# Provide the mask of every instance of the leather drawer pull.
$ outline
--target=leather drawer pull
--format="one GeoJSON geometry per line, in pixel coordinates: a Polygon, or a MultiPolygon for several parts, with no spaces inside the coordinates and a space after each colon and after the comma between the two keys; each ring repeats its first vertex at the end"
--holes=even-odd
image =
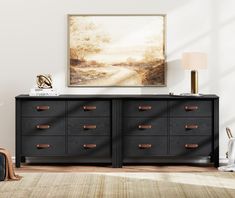
{"type": "Polygon", "coordinates": [[[45,111],[50,109],[50,106],[36,106],[36,110],[39,111],[45,111]]]}
{"type": "Polygon", "coordinates": [[[89,111],[96,110],[96,106],[83,106],[83,110],[85,111],[89,111]]]}
{"type": "Polygon", "coordinates": [[[37,125],[36,128],[39,129],[49,129],[50,127],[50,125],[37,125]]]}
{"type": "Polygon", "coordinates": [[[38,144],[36,145],[37,149],[45,149],[50,148],[50,145],[48,144],[38,144]]]}
{"type": "Polygon", "coordinates": [[[96,125],[84,125],[83,128],[86,129],[96,129],[96,125]]]}
{"type": "Polygon", "coordinates": [[[86,149],[91,149],[96,148],[96,144],[85,144],[82,146],[86,149]]]}
{"type": "Polygon", "coordinates": [[[189,125],[185,125],[185,129],[198,129],[198,125],[190,124],[189,125]]]}
{"type": "Polygon", "coordinates": [[[152,127],[152,125],[139,125],[138,128],[141,129],[151,129],[152,127]]]}
{"type": "Polygon", "coordinates": [[[140,144],[137,146],[141,149],[148,149],[152,147],[152,145],[150,144],[140,144]]]}
{"type": "Polygon", "coordinates": [[[140,106],[137,108],[141,111],[145,111],[153,109],[152,108],[152,106],[140,106]]]}
{"type": "Polygon", "coordinates": [[[199,109],[198,106],[185,106],[185,111],[195,111],[199,109]]]}
{"type": "Polygon", "coordinates": [[[197,144],[185,144],[185,148],[190,149],[195,149],[199,147],[199,145],[197,144]]]}

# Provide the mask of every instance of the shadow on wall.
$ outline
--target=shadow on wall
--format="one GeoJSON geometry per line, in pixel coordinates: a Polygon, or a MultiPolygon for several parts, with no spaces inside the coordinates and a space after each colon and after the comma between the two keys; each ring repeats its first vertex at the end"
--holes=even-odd
{"type": "MultiPolygon", "coordinates": [[[[134,88],[135,92],[140,92],[140,94],[153,94],[157,92],[158,90],[155,89],[159,89],[160,90],[160,93],[169,93],[169,87],[173,87],[178,84],[182,82],[184,80],[184,76],[185,74],[181,66],[181,60],[180,59],[174,60],[167,62],[165,78],[166,78],[166,86],[160,87],[155,86],[151,87],[77,87],[77,89],[86,89],[86,90],[90,89],[90,90],[99,88],[99,91],[96,92],[96,94],[100,94],[109,93],[113,89],[125,89],[126,94],[131,94],[131,93],[127,91],[134,88]],[[182,72],[179,72],[179,70],[182,70],[182,72]]],[[[122,78],[120,75],[120,80],[116,83],[119,84],[123,82],[124,81],[128,79],[125,79],[130,77],[122,78]]],[[[119,93],[119,92],[120,91],[116,92],[119,93]]],[[[137,94],[139,93],[134,93],[137,94]]]]}
{"type": "MultiPolygon", "coordinates": [[[[200,40],[204,39],[207,36],[212,34],[214,35],[214,39],[212,36],[211,41],[212,45],[215,45],[213,44],[218,43],[217,36],[218,38],[218,31],[219,31],[226,26],[231,24],[235,22],[235,17],[233,17],[221,23],[217,23],[218,19],[216,21],[214,17],[211,17],[213,22],[211,23],[212,25],[211,29],[203,33],[202,33],[196,37],[192,39],[191,40],[184,43],[177,48],[172,51],[169,53],[168,54],[169,57],[181,50],[187,48],[189,46],[194,44],[200,40]]],[[[217,13],[212,15],[216,15],[219,13],[215,12],[217,13]]],[[[213,4],[215,4],[214,1],[213,4]]],[[[214,47],[213,50],[215,50],[214,47]]]]}
{"type": "MultiPolygon", "coordinates": [[[[212,18],[212,28],[208,31],[204,33],[185,43],[178,48],[171,52],[169,55],[171,55],[182,49],[195,43],[209,35],[213,35],[211,37],[211,54],[213,55],[213,59],[211,63],[213,67],[213,75],[210,75],[210,80],[204,83],[200,86],[200,89],[204,89],[208,87],[209,87],[212,92],[213,92],[219,88],[219,81],[234,72],[235,72],[235,65],[230,67],[225,71],[221,73],[220,71],[219,73],[219,62],[220,64],[219,55],[218,48],[219,48],[218,44],[219,38],[219,31],[232,23],[235,23],[235,17],[233,17],[221,23],[218,23],[218,20],[216,16],[218,12],[214,11],[212,15],[216,17],[210,17],[212,18]],[[210,82],[214,82],[212,83],[210,85],[210,82]]],[[[213,2],[213,7],[215,7],[216,2],[213,2]]],[[[214,9],[218,11],[218,8],[214,9]]]]}
{"type": "Polygon", "coordinates": [[[166,72],[166,76],[165,74],[166,82],[166,86],[164,87],[150,87],[146,88],[146,87],[141,88],[141,94],[154,94],[162,93],[160,94],[166,93],[167,95],[170,91],[171,92],[173,91],[169,89],[169,87],[174,90],[174,86],[175,86],[180,83],[184,80],[184,74],[183,70],[181,66],[181,60],[179,59],[175,59],[177,60],[172,60],[168,62],[167,61],[166,72]],[[178,72],[181,70],[182,70],[182,72],[178,72]],[[178,75],[175,75],[176,74],[178,75]]]}
{"type": "MultiPolygon", "coordinates": [[[[201,89],[209,88],[211,92],[219,91],[220,90],[219,83],[220,80],[235,71],[235,67],[234,66],[230,67],[227,71],[220,73],[219,68],[220,58],[218,48],[219,50],[218,42],[220,41],[219,34],[220,31],[227,26],[233,24],[231,23],[235,23],[235,17],[232,17],[222,22],[219,22],[218,14],[219,12],[219,2],[220,1],[216,0],[212,2],[212,6],[211,25],[211,29],[206,32],[202,33],[189,41],[188,41],[169,53],[168,52],[168,56],[170,56],[183,49],[198,42],[198,41],[203,39],[209,35],[211,35],[211,53],[213,56],[213,58],[210,65],[214,66],[213,67],[213,75],[210,75],[210,79],[206,82],[201,85],[200,88],[201,89]],[[214,83],[209,83],[212,82],[214,83]]],[[[177,73],[179,74],[178,70],[177,73]]],[[[170,70],[172,69],[171,67],[170,70]]]]}
{"type": "MultiPolygon", "coordinates": [[[[169,93],[169,89],[168,88],[166,88],[172,85],[178,84],[179,80],[183,80],[183,73],[182,73],[176,77],[175,76],[173,82],[169,79],[170,78],[173,79],[172,77],[173,73],[177,70],[179,64],[177,63],[180,62],[176,60],[174,61],[170,61],[168,64],[168,68],[166,68],[174,71],[170,73],[169,78],[168,78],[168,71],[165,72],[167,72],[166,77],[166,86],[164,87],[79,87],[68,88],[67,85],[68,79],[68,75],[65,75],[65,79],[66,87],[64,88],[64,92],[71,93],[79,93],[79,89],[81,90],[80,94],[83,93],[94,94],[94,89],[95,91],[96,89],[95,94],[101,94],[108,93],[106,94],[114,93],[133,94],[149,94],[156,93],[156,89],[160,89],[160,93],[169,93]],[[124,88],[124,91],[120,90],[124,88]],[[111,91],[114,90],[116,91],[111,91]]],[[[187,0],[181,0],[175,1],[169,0],[166,0],[159,2],[157,8],[154,8],[154,12],[151,13],[156,14],[166,14],[185,5],[186,4],[187,4],[191,2],[187,0]]],[[[153,0],[147,3],[149,4],[147,5],[156,4],[156,0],[153,0]]],[[[126,1],[125,6],[128,10],[128,3],[126,6],[126,1]]],[[[68,70],[66,67],[65,71],[67,74],[68,70]]],[[[68,60],[66,58],[66,65],[68,60]]],[[[139,11],[136,13],[141,14],[139,11]]],[[[66,18],[66,24],[67,22],[67,16],[66,18]]],[[[148,13],[151,12],[152,11],[148,11],[148,13]]],[[[145,2],[144,5],[146,5],[145,2]]],[[[133,13],[133,8],[132,11],[133,13]]]]}
{"type": "MultiPolygon", "coordinates": [[[[173,51],[168,54],[167,53],[168,57],[177,52],[189,46],[194,44],[200,40],[204,39],[206,36],[211,35],[211,54],[213,54],[213,61],[211,65],[216,68],[214,74],[210,76],[210,80],[200,86],[202,90],[206,87],[210,88],[211,92],[218,90],[219,92],[219,79],[223,76],[227,75],[231,72],[235,71],[232,68],[225,72],[227,74],[220,74],[218,70],[218,55],[217,57],[218,51],[218,32],[224,27],[234,22],[235,17],[232,17],[227,20],[223,22],[219,23],[218,17],[219,9],[218,11],[219,1],[217,0],[213,1],[212,2],[211,27],[210,30],[201,34],[189,41],[183,44],[173,51]],[[214,81],[218,83],[215,84],[210,84],[214,81]]],[[[156,88],[160,88],[160,92],[168,92],[170,91],[168,87],[173,87],[183,81],[184,77],[184,72],[179,72],[180,66],[180,60],[175,60],[168,62],[167,71],[167,87],[142,88],[132,87],[131,89],[135,90],[132,92],[139,92],[143,94],[151,93],[156,92],[156,88]]],[[[169,10],[174,9],[183,5],[190,2],[188,0],[174,1],[166,0],[159,5],[161,10],[169,10]]],[[[101,87],[97,94],[105,93],[109,93],[111,89],[115,89],[118,93],[121,88],[111,87],[101,87]]],[[[89,92],[92,92],[94,88],[78,88],[81,89],[85,89],[89,92]]],[[[128,92],[130,88],[126,87],[124,92],[128,92]]],[[[65,80],[67,85],[67,75],[65,80]]],[[[67,73],[67,68],[66,71],[67,73]]]]}
{"type": "MultiPolygon", "coordinates": [[[[235,117],[232,117],[232,118],[222,123],[221,126],[224,130],[226,127],[230,127],[230,126],[235,124],[235,117]]],[[[234,134],[235,136],[235,131],[234,134]]]]}
{"type": "Polygon", "coordinates": [[[181,63],[181,59],[177,59],[175,60],[169,61],[167,64],[168,76],[167,78],[168,86],[173,87],[178,84],[182,81],[184,80],[185,74],[184,69],[182,67],[181,63]]]}
{"type": "MultiPolygon", "coordinates": [[[[229,69],[228,69],[220,74],[218,79],[216,80],[219,81],[220,81],[224,78],[228,76],[233,74],[235,71],[235,65],[231,66],[230,65],[229,69]]],[[[208,87],[209,86],[216,88],[217,88],[215,84],[214,86],[214,83],[213,84],[209,84],[210,81],[208,81],[206,82],[201,85],[200,84],[200,89],[204,89],[208,87]]],[[[214,82],[215,81],[211,81],[213,82],[214,82]]]]}

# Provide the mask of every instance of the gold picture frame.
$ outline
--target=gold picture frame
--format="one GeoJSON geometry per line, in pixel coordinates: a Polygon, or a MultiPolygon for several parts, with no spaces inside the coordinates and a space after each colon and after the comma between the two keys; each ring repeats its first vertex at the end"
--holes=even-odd
{"type": "Polygon", "coordinates": [[[70,14],[67,16],[68,26],[68,53],[67,57],[68,63],[68,86],[71,87],[166,87],[167,68],[166,59],[166,15],[162,14],[148,14],[136,15],[132,14],[126,15],[112,15],[108,14],[104,15],[80,14],[70,14]]]}

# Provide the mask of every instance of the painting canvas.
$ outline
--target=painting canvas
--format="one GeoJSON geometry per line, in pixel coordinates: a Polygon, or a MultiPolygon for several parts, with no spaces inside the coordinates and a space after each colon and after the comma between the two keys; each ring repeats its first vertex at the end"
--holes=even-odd
{"type": "Polygon", "coordinates": [[[165,50],[165,15],[69,15],[68,18],[68,68],[69,74],[68,76],[69,86],[165,86],[166,77],[165,50]]]}

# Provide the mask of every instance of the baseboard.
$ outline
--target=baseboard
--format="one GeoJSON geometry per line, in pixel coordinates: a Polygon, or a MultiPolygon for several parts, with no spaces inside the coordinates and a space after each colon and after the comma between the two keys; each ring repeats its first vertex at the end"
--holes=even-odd
{"type": "Polygon", "coordinates": [[[228,158],[224,157],[225,158],[220,158],[219,160],[220,164],[227,164],[228,162],[228,158]]]}
{"type": "MultiPolygon", "coordinates": [[[[225,157],[221,157],[219,160],[220,164],[227,164],[228,163],[228,159],[225,157]]],[[[15,156],[12,156],[12,162],[15,163],[15,156]]]]}

